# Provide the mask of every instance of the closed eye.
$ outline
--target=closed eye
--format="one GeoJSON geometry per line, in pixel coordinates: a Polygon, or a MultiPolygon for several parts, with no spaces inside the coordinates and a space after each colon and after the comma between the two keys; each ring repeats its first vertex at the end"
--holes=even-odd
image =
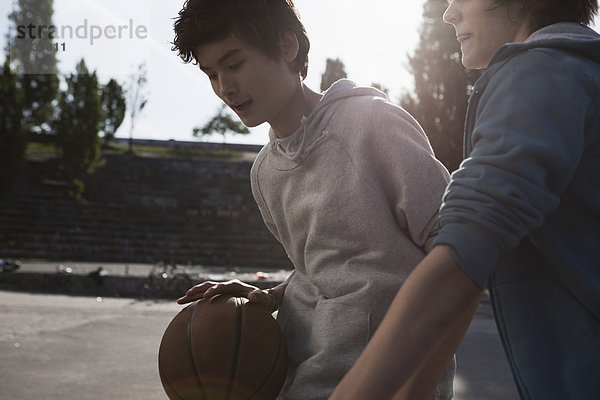
{"type": "Polygon", "coordinates": [[[234,71],[239,69],[244,64],[244,60],[241,61],[229,66],[229,69],[234,71]]]}

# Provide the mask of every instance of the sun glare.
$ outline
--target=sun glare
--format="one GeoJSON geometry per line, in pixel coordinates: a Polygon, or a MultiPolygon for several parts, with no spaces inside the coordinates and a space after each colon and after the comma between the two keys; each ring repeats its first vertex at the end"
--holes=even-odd
{"type": "Polygon", "coordinates": [[[412,78],[406,71],[407,54],[412,53],[418,41],[421,20],[423,0],[400,2],[392,2],[385,0],[372,0],[368,2],[358,2],[349,4],[347,1],[339,0],[320,2],[317,7],[312,0],[297,0],[296,3],[311,38],[311,70],[308,76],[318,84],[327,58],[338,58],[345,64],[348,77],[364,85],[379,83],[396,95],[412,86],[412,78]]]}

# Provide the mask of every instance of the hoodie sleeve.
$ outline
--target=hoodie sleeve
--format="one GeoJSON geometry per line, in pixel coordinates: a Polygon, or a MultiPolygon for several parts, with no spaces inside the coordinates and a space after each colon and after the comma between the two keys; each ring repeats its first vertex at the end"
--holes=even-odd
{"type": "Polygon", "coordinates": [[[538,48],[515,56],[499,69],[490,81],[480,101],[471,138],[472,152],[453,175],[441,209],[440,220],[440,233],[434,243],[448,245],[461,268],[483,288],[498,259],[512,249],[531,231],[541,226],[545,218],[558,207],[561,194],[567,187],[577,167],[583,151],[585,118],[591,103],[591,85],[569,57],[538,48]]]}
{"type": "Polygon", "coordinates": [[[367,110],[359,147],[361,164],[360,169],[372,187],[392,211],[398,227],[406,232],[413,242],[427,252],[433,247],[433,238],[437,233],[437,218],[442,197],[449,179],[449,175],[446,169],[435,157],[427,137],[417,122],[404,110],[381,99],[370,102],[371,108],[367,110]]]}

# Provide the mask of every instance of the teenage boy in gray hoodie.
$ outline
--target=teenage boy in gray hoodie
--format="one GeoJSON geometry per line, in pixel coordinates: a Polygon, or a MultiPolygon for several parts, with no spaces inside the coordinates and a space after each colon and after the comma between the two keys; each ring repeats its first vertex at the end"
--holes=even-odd
{"type": "Polygon", "coordinates": [[[469,68],[486,68],[470,99],[465,128],[465,159],[450,181],[440,214],[440,232],[435,241],[436,246],[407,279],[369,346],[336,390],[333,399],[389,398],[432,352],[470,304],[476,302],[484,286],[489,287],[498,329],[522,399],[600,399],[600,34],[587,27],[598,10],[598,0],[452,0],[443,19],[454,26],[462,52],[462,63],[469,68]]]}
{"type": "MultiPolygon", "coordinates": [[[[270,124],[270,140],[257,157],[251,171],[252,191],[267,227],[282,244],[294,265],[295,271],[286,283],[264,292],[237,281],[222,283],[206,282],[191,289],[179,300],[181,304],[222,293],[241,295],[278,312],[278,320],[286,336],[290,359],[289,378],[279,399],[298,400],[325,400],[360,354],[384,315],[393,297],[413,268],[432,247],[440,201],[449,177],[447,171],[435,157],[426,136],[419,125],[406,111],[388,102],[384,94],[372,88],[359,87],[347,80],[339,81],[323,94],[312,91],[302,82],[306,76],[309,41],[291,0],[188,0],[176,19],[174,47],[185,62],[195,61],[208,78],[216,95],[226,103],[248,127],[266,122],[270,124]]],[[[453,356],[451,352],[438,355],[413,376],[402,395],[408,399],[448,399],[452,397],[453,356]]]]}

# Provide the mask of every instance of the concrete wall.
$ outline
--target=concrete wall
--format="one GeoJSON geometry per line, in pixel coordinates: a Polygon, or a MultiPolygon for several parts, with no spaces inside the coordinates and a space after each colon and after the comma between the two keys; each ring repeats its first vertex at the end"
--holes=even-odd
{"type": "Polygon", "coordinates": [[[292,266],[280,244],[273,238],[264,225],[251,194],[249,180],[250,161],[185,160],[105,154],[106,164],[92,175],[86,184],[85,201],[79,204],[68,195],[69,187],[64,171],[57,159],[27,161],[13,199],[0,202],[0,258],[38,258],[52,260],[123,262],[146,262],[160,260],[171,262],[207,265],[275,268],[292,266]]]}

